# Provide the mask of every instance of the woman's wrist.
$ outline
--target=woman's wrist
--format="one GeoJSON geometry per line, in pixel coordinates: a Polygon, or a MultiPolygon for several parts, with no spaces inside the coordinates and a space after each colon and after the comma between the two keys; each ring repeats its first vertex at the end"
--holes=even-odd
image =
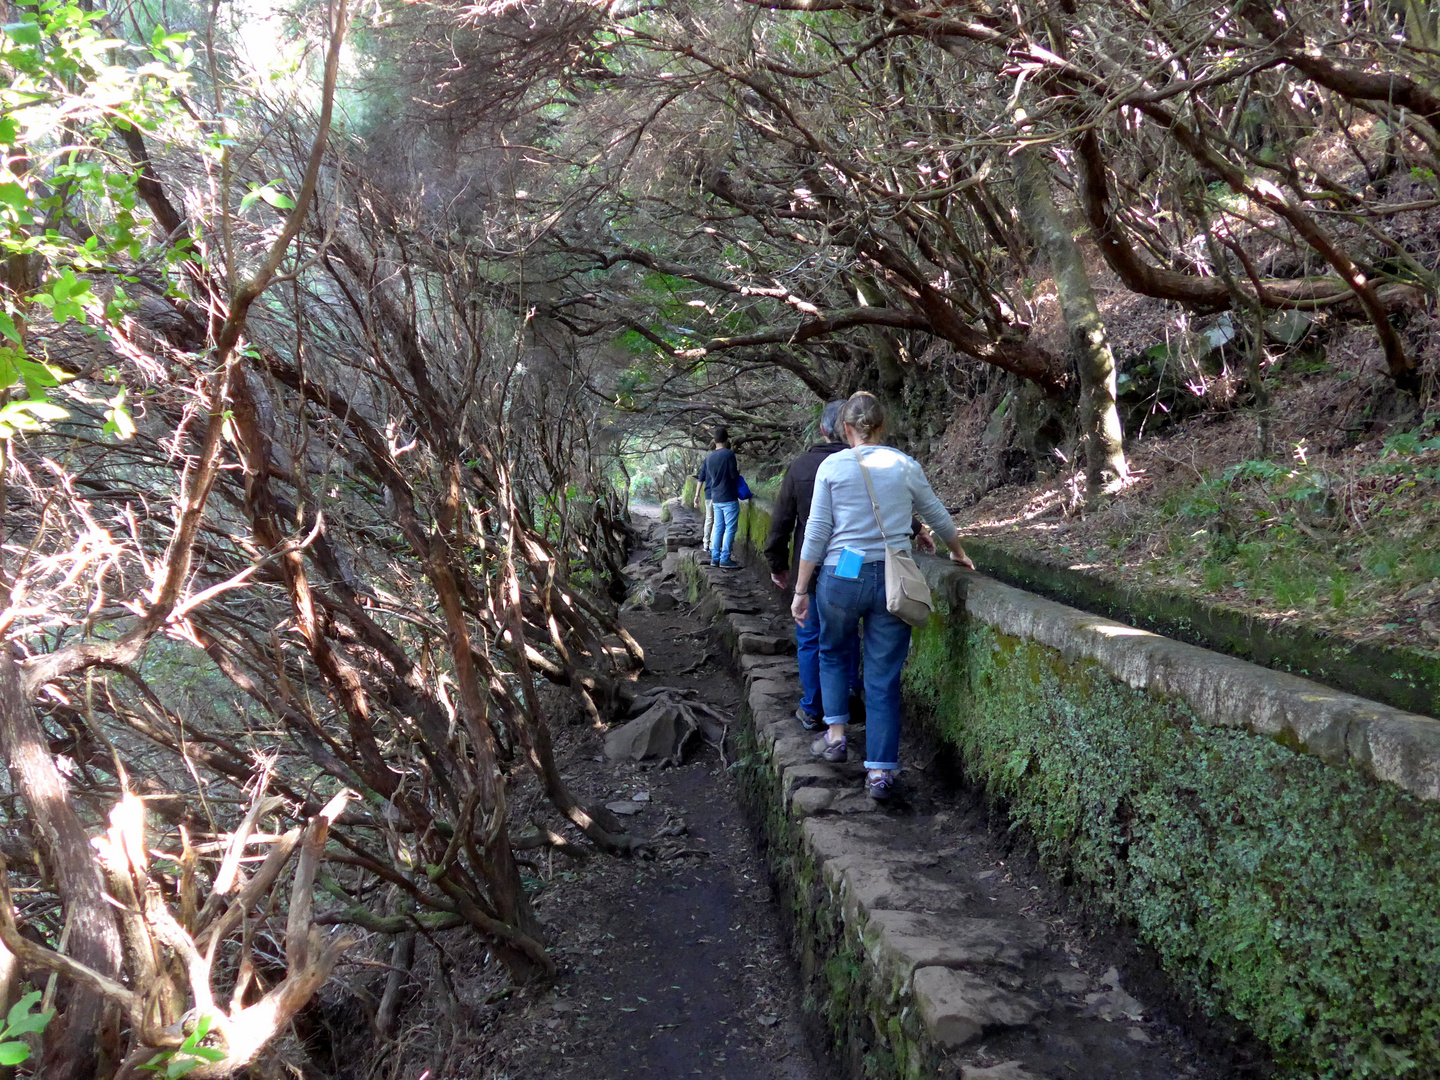
{"type": "Polygon", "coordinates": [[[798,562],[795,579],[795,591],[798,596],[808,593],[810,584],[817,564],[802,557],[798,562]]]}

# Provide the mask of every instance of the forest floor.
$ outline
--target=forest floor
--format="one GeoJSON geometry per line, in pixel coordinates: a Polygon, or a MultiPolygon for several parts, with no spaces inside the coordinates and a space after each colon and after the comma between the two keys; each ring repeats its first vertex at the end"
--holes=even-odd
{"type": "MultiPolygon", "coordinates": [[[[442,966],[416,961],[415,981],[430,988],[407,1017],[399,1042],[404,1068],[361,1071],[360,1076],[415,1080],[428,1068],[428,1080],[673,1080],[821,1080],[830,1073],[812,1057],[800,1028],[799,989],[765,866],[758,856],[722,752],[697,740],[681,767],[604,760],[604,733],[579,720],[553,723],[557,762],[581,803],[634,803],[641,809],[623,822],[634,837],[658,837],[654,858],[540,856],[533,868],[534,905],[559,970],[552,985],[508,990],[503,973],[484,961],[483,950],[457,948],[442,966]]],[[[625,613],[625,625],[645,649],[646,668],[636,688],[639,693],[660,685],[690,690],[729,715],[738,715],[741,689],[724,665],[703,621],[679,604],[664,612],[640,607],[625,613]]],[[[544,819],[543,799],[527,782],[517,797],[544,819]]]]}
{"type": "Polygon", "coordinates": [[[1241,612],[1304,625],[1352,640],[1407,647],[1440,657],[1440,374],[1440,368],[1427,374],[1427,392],[1418,400],[1396,393],[1382,373],[1352,366],[1346,350],[1362,332],[1351,328],[1324,346],[1277,356],[1269,366],[1269,451],[1262,448],[1257,414],[1233,370],[1209,386],[1210,402],[1194,402],[1191,415],[1174,420],[1157,407],[1126,434],[1131,480],[1098,511],[1085,511],[1080,462],[1056,463],[1031,482],[993,485],[981,495],[974,485],[985,466],[984,414],[961,416],[926,468],[965,533],[1111,579],[1188,591],[1241,612]]]}

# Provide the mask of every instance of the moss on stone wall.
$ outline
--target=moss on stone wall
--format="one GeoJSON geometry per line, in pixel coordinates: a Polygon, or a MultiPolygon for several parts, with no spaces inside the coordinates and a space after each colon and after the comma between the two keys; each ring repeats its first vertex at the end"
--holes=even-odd
{"type": "Polygon", "coordinates": [[[738,545],[758,555],[762,552],[768,537],[771,519],[770,504],[759,498],[753,498],[742,504],[740,519],[737,529],[738,545]]]}
{"type": "Polygon", "coordinates": [[[802,1021],[831,1053],[844,1076],[861,1080],[921,1080],[938,1075],[938,1063],[921,1034],[921,1021],[910,1003],[907,984],[894,985],[880,977],[872,964],[866,963],[862,929],[845,921],[843,901],[804,844],[801,821],[786,814],[779,772],[755,737],[748,705],[735,736],[736,770],[744,808],[761,833],[766,857],[798,955],[802,988],[802,1021]]]}
{"type": "Polygon", "coordinates": [[[1279,670],[1288,671],[1400,709],[1440,718],[1440,659],[1411,647],[1350,640],[1315,628],[1229,608],[1206,597],[1141,581],[1120,580],[1113,574],[1076,571],[1033,554],[1011,551],[993,540],[969,538],[965,544],[978,568],[999,580],[1068,605],[1279,670]]]}
{"type": "Polygon", "coordinates": [[[964,767],[1032,837],[1043,860],[1135,926],[1177,980],[1189,985],[1203,1004],[1238,1018],[1274,1049],[1281,1064],[1297,1077],[1440,1077],[1440,822],[1434,807],[1355,771],[1331,767],[1258,735],[1202,725],[1183,705],[1129,688],[1091,662],[1069,662],[1055,649],[997,633],[983,624],[938,616],[916,636],[905,680],[913,711],[959,752],[964,767]]]}

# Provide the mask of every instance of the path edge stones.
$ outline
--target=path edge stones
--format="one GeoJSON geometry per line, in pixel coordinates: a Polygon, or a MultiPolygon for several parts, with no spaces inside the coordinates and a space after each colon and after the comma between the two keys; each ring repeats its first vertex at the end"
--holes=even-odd
{"type": "MultiPolygon", "coordinates": [[[[757,830],[799,962],[803,999],[802,1024],[813,1045],[829,1054],[840,1075],[871,1080],[921,1080],[956,1073],[942,1064],[952,1052],[973,1047],[987,1036],[1029,1024],[1044,1012],[1044,1004],[1003,984],[1047,943],[1048,928],[1022,920],[927,916],[924,911],[947,908],[946,885],[892,884],[925,854],[895,849],[872,823],[877,808],[862,792],[860,764],[830,765],[814,760],[793,714],[796,669],[790,645],[757,625],[752,605],[727,593],[728,573],[700,566],[694,554],[681,548],[680,571],[742,675],[745,687],[732,752],[743,804],[757,830]]],[[[950,888],[956,906],[968,896],[962,886],[950,888]]],[[[1020,1068],[1016,1080],[1039,1080],[1020,1068]]]]}

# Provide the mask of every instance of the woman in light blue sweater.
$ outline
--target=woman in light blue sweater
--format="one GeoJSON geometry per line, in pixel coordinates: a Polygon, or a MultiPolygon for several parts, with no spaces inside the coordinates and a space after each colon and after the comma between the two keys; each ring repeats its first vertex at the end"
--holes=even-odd
{"type": "Polygon", "coordinates": [[[849,691],[844,646],[862,622],[866,714],[866,764],[870,797],[883,800],[893,796],[901,723],[900,673],[910,645],[911,626],[887,612],[884,567],[886,546],[909,551],[911,518],[917,514],[949,548],[953,561],[974,569],[963,549],[955,525],[914,459],[879,442],[884,428],[884,410],[876,397],[861,391],[850,398],[841,414],[845,439],[852,450],[831,455],[820,465],[797,573],[792,614],[802,624],[808,614],[810,578],[820,566],[816,597],[820,615],[820,683],[827,730],[811,749],[828,762],[846,760],[849,691]],[[872,504],[861,460],[876,493],[872,504]]]}

